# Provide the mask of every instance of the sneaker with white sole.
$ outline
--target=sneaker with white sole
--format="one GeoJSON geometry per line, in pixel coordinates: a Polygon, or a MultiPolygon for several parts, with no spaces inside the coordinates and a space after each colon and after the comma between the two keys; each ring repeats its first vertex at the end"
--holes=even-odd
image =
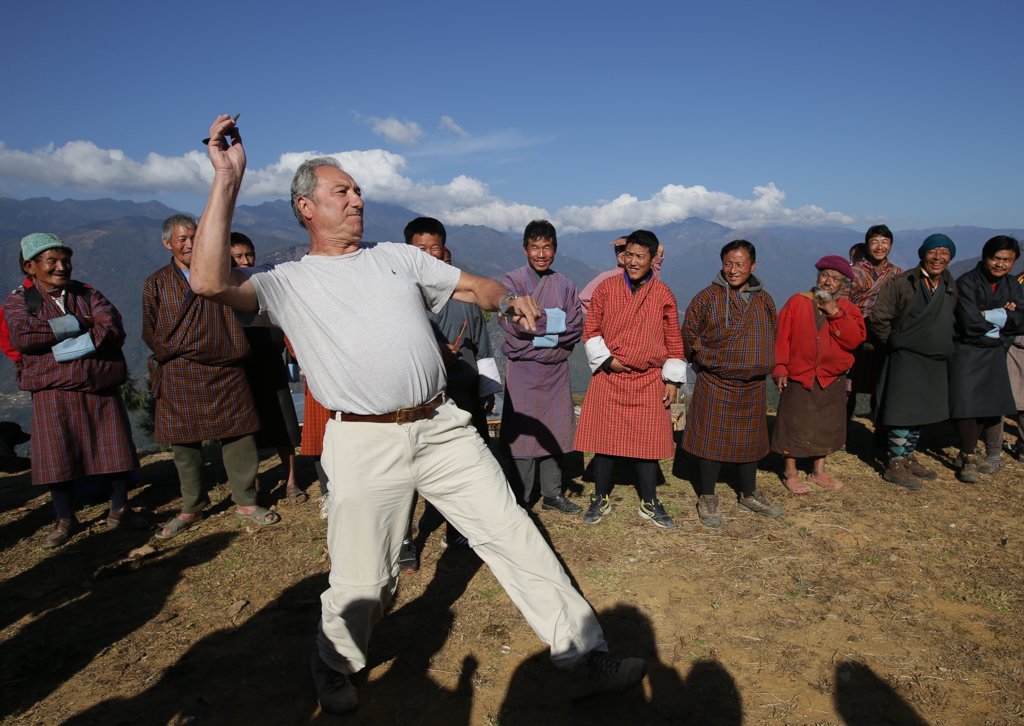
{"type": "Polygon", "coordinates": [[[358,708],[358,694],[347,675],[333,669],[324,662],[317,651],[311,655],[310,664],[319,703],[322,710],[333,715],[344,715],[358,708]]]}
{"type": "Polygon", "coordinates": [[[658,498],[654,498],[651,502],[641,501],[638,512],[641,517],[651,521],[657,526],[661,528],[667,529],[675,527],[672,518],[666,513],[662,504],[658,498]]]}
{"type": "Polygon", "coordinates": [[[592,651],[585,656],[584,660],[568,671],[564,671],[565,684],[571,699],[581,699],[604,692],[620,693],[628,690],[639,684],[648,671],[648,664],[640,658],[628,658],[620,660],[609,658],[607,653],[592,651]]]}
{"type": "Polygon", "coordinates": [[[600,523],[602,517],[610,511],[611,507],[609,499],[607,495],[599,497],[598,495],[594,494],[590,496],[590,505],[583,518],[583,522],[589,524],[595,524],[600,523]]]}
{"type": "Polygon", "coordinates": [[[770,502],[759,490],[755,490],[750,496],[741,495],[739,501],[739,508],[743,510],[774,518],[781,517],[782,511],[780,507],[770,502]]]}

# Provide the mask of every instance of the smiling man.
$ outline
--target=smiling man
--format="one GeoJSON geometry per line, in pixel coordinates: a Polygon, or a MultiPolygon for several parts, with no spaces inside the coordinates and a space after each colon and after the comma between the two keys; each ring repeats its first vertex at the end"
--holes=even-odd
{"type": "Polygon", "coordinates": [[[675,525],[656,495],[658,460],[672,457],[674,446],[669,406],[675,402],[677,386],[686,382],[676,300],[667,285],[653,278],[652,264],[660,246],[655,234],[639,229],[624,239],[623,273],[600,283],[594,293],[582,336],[593,376],[586,396],[575,441],[576,450],[594,453],[595,490],[583,522],[597,525],[610,510],[611,477],[616,458],[635,462],[641,498],[638,515],[664,529],[675,525]]]}
{"type": "Polygon", "coordinates": [[[506,333],[502,351],[508,359],[500,438],[503,451],[513,459],[515,468],[510,478],[523,507],[528,507],[535,479],[539,476],[544,509],[577,515],[583,508],[563,497],[561,460],[564,453],[572,450],[575,429],[568,358],[582,334],[583,315],[575,284],[567,277],[551,269],[557,249],[557,236],[554,226],[546,220],[534,220],[524,229],[523,248],[528,264],[504,275],[501,283],[515,295],[530,295],[544,311],[534,333],[506,319],[499,320],[506,333]]]}
{"type": "Polygon", "coordinates": [[[255,480],[259,463],[254,433],[261,427],[243,363],[251,352],[242,327],[228,308],[192,294],[189,285],[193,249],[198,223],[190,215],[180,214],[168,218],[163,225],[163,245],[172,252],[172,261],[145,280],[142,301],[143,339],[153,352],[148,362],[153,395],[156,400],[154,442],[171,445],[181,487],[183,511],[164,525],[155,536],[163,540],[174,537],[203,520],[202,511],[210,502],[202,475],[202,441],[219,438],[238,518],[247,518],[259,524],[275,524],[281,517],[256,504],[255,480]]]}
{"type": "Polygon", "coordinates": [[[750,241],[739,239],[726,244],[720,251],[722,268],[711,284],[692,299],[686,311],[682,332],[686,356],[698,373],[681,447],[699,459],[701,493],[697,505],[698,517],[705,526],[721,527],[716,484],[722,463],[735,463],[739,474],[740,492],[739,509],[771,517],[781,516],[781,509],[756,488],[757,462],[769,452],[766,416],[766,380],[775,368],[776,309],[773,301],[754,272],[756,268],[756,249],[750,241]]]}
{"type": "Polygon", "coordinates": [[[949,419],[947,360],[953,353],[954,310],[957,306],[958,292],[952,277],[946,268],[956,253],[955,243],[945,234],[933,234],[925,239],[918,251],[920,264],[913,269],[892,278],[882,286],[866,326],[887,354],[886,366],[878,385],[879,407],[875,424],[888,426],[889,464],[882,476],[889,481],[912,490],[922,489],[921,479],[934,480],[938,475],[917,462],[915,453],[922,426],[949,419]]]}
{"type": "Polygon", "coordinates": [[[992,474],[1002,469],[1003,415],[1015,416],[1017,409],[1010,382],[1005,352],[1016,336],[1024,332],[1024,294],[1016,280],[1009,274],[1020,255],[1019,243],[1012,237],[1001,235],[987,241],[982,252],[982,259],[975,268],[955,280],[960,303],[956,307],[952,357],[948,361],[950,414],[956,425],[960,441],[958,480],[967,483],[977,483],[981,474],[992,474]],[[975,451],[979,437],[985,441],[986,457],[981,463],[976,462],[975,451]]]}

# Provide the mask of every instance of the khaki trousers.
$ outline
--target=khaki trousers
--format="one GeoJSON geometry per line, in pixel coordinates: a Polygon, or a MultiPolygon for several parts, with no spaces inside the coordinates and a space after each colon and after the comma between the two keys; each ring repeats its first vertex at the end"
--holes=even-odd
{"type": "Polygon", "coordinates": [[[408,527],[413,491],[417,491],[468,538],[470,544],[492,571],[539,638],[551,648],[551,660],[562,669],[570,669],[592,650],[608,650],[593,609],[571,584],[563,568],[524,510],[516,503],[501,468],[471,425],[471,417],[449,401],[439,407],[431,418],[405,425],[327,421],[322,462],[330,481],[327,547],[331,558],[330,588],[322,594],[322,616],[318,647],[322,659],[334,669],[349,675],[365,668],[371,631],[392,599],[398,584],[398,555],[408,527]]]}

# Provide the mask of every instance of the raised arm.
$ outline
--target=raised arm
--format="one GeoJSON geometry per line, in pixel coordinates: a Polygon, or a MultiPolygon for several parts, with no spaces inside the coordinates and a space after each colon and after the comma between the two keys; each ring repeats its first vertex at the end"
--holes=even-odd
{"type": "Polygon", "coordinates": [[[209,199],[199,224],[193,248],[189,282],[193,292],[205,298],[245,312],[256,312],[259,306],[255,288],[245,275],[230,266],[230,233],[234,207],[244,174],[246,159],[239,132],[230,116],[222,115],[217,117],[210,130],[210,140],[206,148],[216,172],[209,199]],[[230,146],[226,135],[230,135],[230,146]]]}
{"type": "MultiPolygon", "coordinates": [[[[493,312],[498,311],[504,314],[505,310],[499,311],[499,306],[504,298],[509,295],[509,291],[497,281],[472,275],[463,271],[456,286],[452,299],[477,305],[485,310],[493,312]]],[[[530,296],[521,296],[509,301],[506,305],[506,309],[511,315],[512,321],[536,333],[536,326],[535,322],[542,312],[530,296]]]]}

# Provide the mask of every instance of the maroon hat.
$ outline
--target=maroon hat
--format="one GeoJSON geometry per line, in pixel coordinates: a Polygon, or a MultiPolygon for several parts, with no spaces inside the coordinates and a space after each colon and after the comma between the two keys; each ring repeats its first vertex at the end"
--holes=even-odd
{"type": "Polygon", "coordinates": [[[833,270],[838,272],[851,280],[854,278],[854,272],[852,267],[846,259],[837,255],[829,255],[823,257],[817,262],[815,266],[819,271],[824,270],[833,270]]]}

